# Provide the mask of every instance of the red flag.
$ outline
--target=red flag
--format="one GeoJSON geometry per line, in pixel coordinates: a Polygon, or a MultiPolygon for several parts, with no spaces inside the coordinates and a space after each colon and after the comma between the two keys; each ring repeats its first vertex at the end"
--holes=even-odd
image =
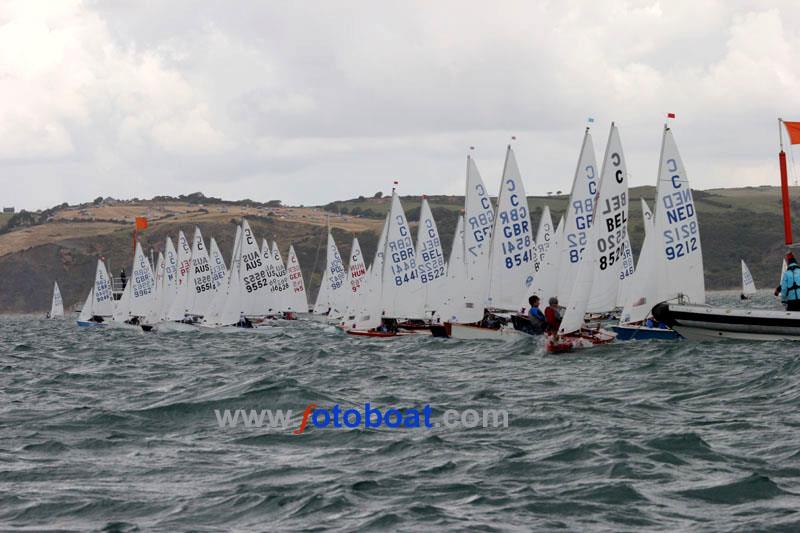
{"type": "Polygon", "coordinates": [[[672,119],[676,118],[676,117],[675,113],[668,113],[667,116],[667,118],[671,118],[672,119]]]}
{"type": "Polygon", "coordinates": [[[790,144],[800,144],[800,122],[788,122],[784,121],[783,123],[785,126],[789,136],[790,144]]]}
{"type": "Polygon", "coordinates": [[[136,230],[142,230],[147,229],[148,225],[148,222],[146,217],[135,217],[135,224],[136,230]]]}

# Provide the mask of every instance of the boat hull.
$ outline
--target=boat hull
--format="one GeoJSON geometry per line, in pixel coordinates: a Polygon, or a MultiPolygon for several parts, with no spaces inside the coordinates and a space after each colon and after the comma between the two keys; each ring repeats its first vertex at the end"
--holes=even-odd
{"type": "Polygon", "coordinates": [[[466,340],[496,340],[498,341],[518,339],[528,334],[515,330],[512,326],[503,326],[497,329],[482,327],[477,325],[446,322],[430,326],[431,334],[436,337],[461,339],[466,340]]]}
{"type": "Polygon", "coordinates": [[[631,325],[616,325],[611,328],[617,335],[617,339],[622,341],[641,340],[677,340],[682,337],[676,331],[662,328],[651,328],[643,326],[631,325]]]}
{"type": "Polygon", "coordinates": [[[81,327],[104,327],[107,325],[104,323],[99,323],[91,321],[79,321],[81,320],[77,321],[77,325],[81,327]]]}
{"type": "Polygon", "coordinates": [[[687,339],[697,341],[716,341],[724,339],[730,339],[751,341],[800,340],[800,312],[726,308],[669,304],[664,302],[653,307],[653,315],[687,339]]]}
{"type": "Polygon", "coordinates": [[[554,354],[571,352],[582,349],[589,348],[613,342],[616,338],[616,333],[600,330],[584,330],[572,334],[562,335],[548,335],[545,344],[546,351],[554,354]]]}

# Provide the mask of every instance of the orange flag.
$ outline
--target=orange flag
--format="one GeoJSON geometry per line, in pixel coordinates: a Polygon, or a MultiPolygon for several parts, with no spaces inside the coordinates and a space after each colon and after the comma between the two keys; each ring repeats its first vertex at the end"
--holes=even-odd
{"type": "Polygon", "coordinates": [[[136,217],[135,220],[135,224],[136,230],[142,230],[147,229],[148,225],[148,222],[146,217],[136,217]]]}
{"type": "Polygon", "coordinates": [[[794,145],[796,144],[800,144],[800,122],[788,122],[784,121],[783,123],[785,126],[789,136],[790,144],[794,145]]]}

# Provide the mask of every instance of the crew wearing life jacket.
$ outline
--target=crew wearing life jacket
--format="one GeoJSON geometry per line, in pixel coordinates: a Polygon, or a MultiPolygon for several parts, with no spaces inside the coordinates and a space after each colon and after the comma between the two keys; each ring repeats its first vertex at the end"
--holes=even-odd
{"type": "Polygon", "coordinates": [[[800,311],[800,267],[793,255],[787,259],[787,269],[782,278],[781,283],[781,299],[786,302],[788,311],[800,311]]]}

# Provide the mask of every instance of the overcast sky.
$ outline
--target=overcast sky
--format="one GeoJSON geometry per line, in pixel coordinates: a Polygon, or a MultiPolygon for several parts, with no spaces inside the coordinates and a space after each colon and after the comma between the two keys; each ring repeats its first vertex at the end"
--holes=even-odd
{"type": "Polygon", "coordinates": [[[666,112],[677,113],[673,129],[694,188],[777,184],[777,117],[800,118],[800,2],[667,1],[491,2],[412,2],[94,1],[0,1],[0,204],[32,209],[90,200],[97,196],[142,197],[198,191],[229,199],[281,200],[291,204],[315,204],[388,190],[396,178],[403,194],[463,194],[466,152],[474,144],[477,163],[493,195],[498,186],[505,146],[512,137],[528,195],[570,188],[586,117],[594,117],[595,146],[601,159],[610,120],[618,123],[633,185],[654,184],[662,126],[666,112]]]}

